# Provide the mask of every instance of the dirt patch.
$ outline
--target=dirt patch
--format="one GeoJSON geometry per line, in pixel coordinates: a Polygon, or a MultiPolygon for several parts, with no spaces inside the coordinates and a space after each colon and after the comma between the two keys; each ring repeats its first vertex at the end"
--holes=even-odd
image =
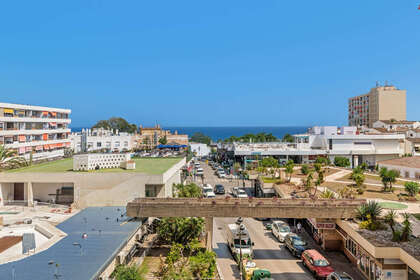
{"type": "Polygon", "coordinates": [[[8,236],[0,238],[0,253],[4,252],[5,251],[11,247],[17,244],[22,241],[22,236],[8,236]]]}

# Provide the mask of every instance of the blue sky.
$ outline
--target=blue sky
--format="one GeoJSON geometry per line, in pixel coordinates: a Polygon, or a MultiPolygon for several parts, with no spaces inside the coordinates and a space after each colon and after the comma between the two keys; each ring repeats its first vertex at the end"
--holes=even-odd
{"type": "Polygon", "coordinates": [[[275,0],[255,1],[172,1],[94,1],[84,0],[62,1],[3,1],[0,5],[0,101],[7,102],[72,108],[73,127],[90,126],[100,119],[121,116],[134,123],[150,125],[157,122],[167,126],[269,126],[331,124],[347,124],[347,97],[367,92],[378,81],[388,81],[408,91],[408,119],[420,119],[420,12],[417,8],[420,0],[286,1],[275,0]]]}

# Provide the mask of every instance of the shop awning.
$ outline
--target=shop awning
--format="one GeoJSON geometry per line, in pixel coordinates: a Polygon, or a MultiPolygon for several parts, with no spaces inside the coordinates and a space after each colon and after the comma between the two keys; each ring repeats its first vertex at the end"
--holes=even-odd
{"type": "Polygon", "coordinates": [[[156,147],[160,149],[165,148],[185,148],[188,146],[186,145],[165,145],[161,144],[156,147]]]}

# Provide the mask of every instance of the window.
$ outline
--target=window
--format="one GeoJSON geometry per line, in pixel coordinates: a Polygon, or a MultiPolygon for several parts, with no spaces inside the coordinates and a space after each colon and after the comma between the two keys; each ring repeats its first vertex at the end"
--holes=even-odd
{"type": "Polygon", "coordinates": [[[358,253],[357,247],[358,247],[356,243],[351,239],[347,239],[346,242],[345,246],[348,251],[355,257],[357,256],[357,251],[358,253]]]}
{"type": "Polygon", "coordinates": [[[99,149],[102,145],[102,143],[101,142],[97,142],[97,146],[99,149]]]}

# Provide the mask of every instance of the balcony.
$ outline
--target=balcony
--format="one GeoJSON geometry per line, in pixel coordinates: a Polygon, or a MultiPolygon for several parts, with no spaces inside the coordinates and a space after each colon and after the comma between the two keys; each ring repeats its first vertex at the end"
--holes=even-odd
{"type": "Polygon", "coordinates": [[[71,119],[69,118],[62,118],[42,117],[33,117],[21,116],[23,117],[13,116],[14,117],[2,116],[4,117],[0,117],[0,122],[26,122],[31,123],[35,122],[40,123],[52,122],[61,123],[67,123],[67,124],[71,123],[71,119]]]}
{"type": "Polygon", "coordinates": [[[37,135],[46,133],[50,134],[57,133],[70,133],[72,129],[68,128],[46,129],[25,129],[19,130],[15,128],[13,129],[0,130],[0,136],[5,136],[24,135],[37,135]]]}

